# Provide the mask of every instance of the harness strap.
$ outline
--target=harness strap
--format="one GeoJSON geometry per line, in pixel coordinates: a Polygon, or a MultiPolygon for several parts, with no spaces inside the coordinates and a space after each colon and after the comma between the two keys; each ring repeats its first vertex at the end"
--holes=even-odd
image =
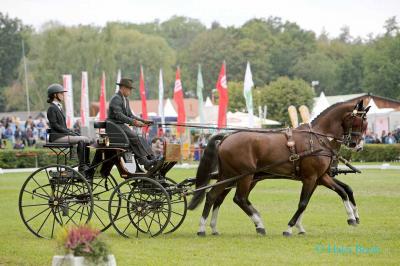
{"type": "Polygon", "coordinates": [[[298,176],[300,170],[299,163],[300,155],[296,153],[296,144],[293,138],[293,133],[291,128],[288,128],[285,132],[285,134],[287,138],[287,146],[290,152],[289,161],[293,163],[293,168],[294,176],[298,176]]]}
{"type": "MultiPolygon", "coordinates": [[[[278,161],[266,166],[258,168],[256,170],[244,173],[218,182],[213,184],[205,185],[196,189],[183,193],[186,195],[190,195],[198,191],[206,190],[207,189],[224,184],[233,182],[245,177],[249,175],[255,174],[259,172],[263,172],[275,166],[277,166],[283,164],[287,162],[287,159],[279,161],[278,161]]],[[[322,149],[318,149],[311,151],[309,150],[302,152],[298,154],[299,158],[314,155],[324,150],[322,149]]]]}

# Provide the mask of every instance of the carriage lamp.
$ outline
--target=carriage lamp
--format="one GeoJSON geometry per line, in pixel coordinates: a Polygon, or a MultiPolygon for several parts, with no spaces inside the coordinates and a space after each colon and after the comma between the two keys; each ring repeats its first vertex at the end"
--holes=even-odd
{"type": "Polygon", "coordinates": [[[109,138],[108,136],[104,135],[100,135],[99,140],[98,138],[97,142],[99,145],[103,145],[107,147],[108,147],[110,143],[109,138]]]}

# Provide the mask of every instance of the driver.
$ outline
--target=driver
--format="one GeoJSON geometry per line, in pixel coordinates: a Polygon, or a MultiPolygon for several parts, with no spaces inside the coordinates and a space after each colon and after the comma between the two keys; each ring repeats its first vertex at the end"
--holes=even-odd
{"type": "Polygon", "coordinates": [[[162,161],[162,158],[156,159],[149,145],[144,138],[138,135],[135,131],[130,129],[126,124],[136,127],[142,127],[147,125],[151,125],[153,121],[143,119],[134,115],[130,109],[128,97],[129,97],[133,88],[131,79],[122,78],[119,83],[115,83],[119,86],[119,91],[112,97],[109,103],[108,115],[108,119],[116,124],[124,131],[128,138],[131,150],[132,150],[137,158],[139,163],[143,165],[146,170],[157,168],[162,161]]]}

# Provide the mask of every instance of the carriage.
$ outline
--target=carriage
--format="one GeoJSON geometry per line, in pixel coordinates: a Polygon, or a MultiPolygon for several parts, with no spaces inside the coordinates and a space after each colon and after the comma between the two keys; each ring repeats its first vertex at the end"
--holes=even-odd
{"type": "Polygon", "coordinates": [[[88,169],[80,172],[76,165],[71,164],[73,146],[68,143],[47,143],[43,146],[49,149],[57,155],[57,163],[40,168],[33,172],[26,180],[21,189],[19,197],[19,212],[24,224],[36,237],[53,238],[58,226],[77,225],[89,222],[95,227],[103,231],[112,226],[120,235],[127,237],[139,236],[143,234],[154,236],[175,231],[183,222],[186,216],[187,206],[186,192],[192,183],[192,179],[187,179],[179,184],[167,176],[168,172],[178,162],[180,155],[180,146],[176,144],[165,145],[163,163],[156,168],[146,172],[136,161],[134,156],[130,150],[126,134],[112,121],[94,122],[94,127],[97,132],[97,141],[89,147],[95,151],[88,169]],[[123,182],[119,182],[114,176],[113,167],[116,167],[123,182]]]}

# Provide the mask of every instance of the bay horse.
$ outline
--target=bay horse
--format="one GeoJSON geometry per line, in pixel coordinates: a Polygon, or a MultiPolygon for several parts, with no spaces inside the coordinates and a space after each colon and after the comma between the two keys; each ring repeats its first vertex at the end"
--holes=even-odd
{"type": "Polygon", "coordinates": [[[349,102],[343,102],[335,104],[325,110],[309,124],[303,124],[296,128],[254,132],[240,131],[229,134],[217,134],[211,138],[200,161],[196,176],[196,188],[204,187],[209,183],[215,169],[218,168],[217,183],[233,177],[235,181],[227,181],[214,187],[206,194],[204,189],[195,192],[189,204],[188,209],[192,210],[198,206],[207,194],[198,232],[198,236],[205,236],[206,221],[213,206],[212,218],[210,224],[213,236],[219,234],[216,226],[218,213],[220,207],[231,188],[236,187],[236,192],[233,200],[251,219],[255,225],[257,234],[265,235],[266,231],[261,216],[248,199],[250,192],[258,181],[265,179],[278,179],[282,178],[295,180],[303,182],[297,210],[289,222],[287,230],[282,233],[286,236],[290,236],[294,226],[298,229],[300,234],[305,234],[305,230],[302,224],[303,213],[317,185],[322,185],[334,191],[342,198],[347,215],[347,221],[349,225],[356,226],[359,222],[359,216],[352,189],[346,184],[332,177],[331,168],[337,165],[339,148],[342,144],[352,149],[360,150],[362,146],[362,139],[367,127],[366,115],[370,107],[364,107],[362,99],[356,104],[349,102]]]}

